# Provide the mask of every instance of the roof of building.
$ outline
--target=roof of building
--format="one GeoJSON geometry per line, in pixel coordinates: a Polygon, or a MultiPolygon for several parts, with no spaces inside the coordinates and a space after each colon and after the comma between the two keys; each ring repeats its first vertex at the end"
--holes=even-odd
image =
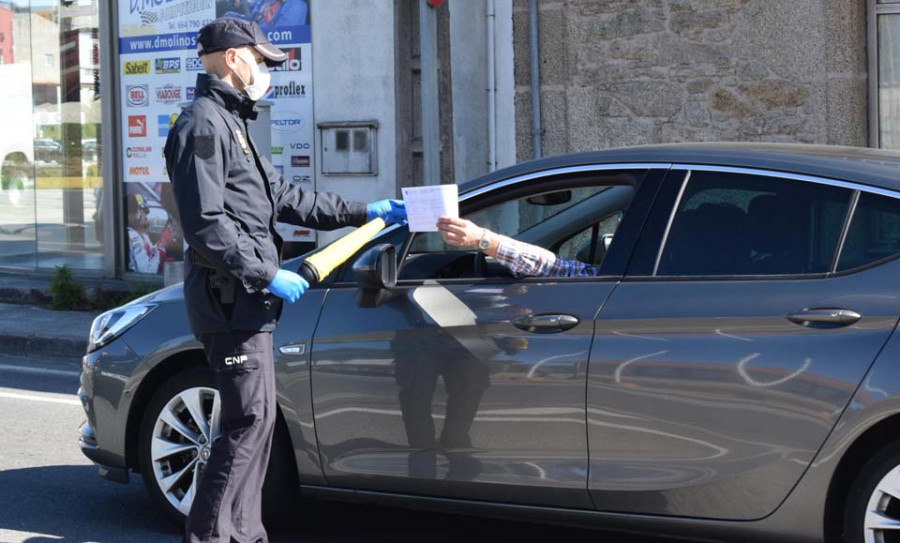
{"type": "Polygon", "coordinates": [[[900,151],[870,148],[774,143],[696,143],[635,146],[555,156],[525,162],[484,175],[461,185],[461,192],[466,192],[500,180],[536,172],[572,166],[621,163],[646,164],[650,163],[671,164],[706,165],[768,170],[847,181],[900,191],[900,151]]]}

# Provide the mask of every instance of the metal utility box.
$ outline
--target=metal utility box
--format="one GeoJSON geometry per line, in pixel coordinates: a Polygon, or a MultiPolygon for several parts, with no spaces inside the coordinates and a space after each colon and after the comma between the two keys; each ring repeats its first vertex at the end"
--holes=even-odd
{"type": "Polygon", "coordinates": [[[377,175],[377,137],[378,121],[355,121],[353,122],[325,122],[317,124],[321,139],[321,162],[323,175],[377,175]]]}

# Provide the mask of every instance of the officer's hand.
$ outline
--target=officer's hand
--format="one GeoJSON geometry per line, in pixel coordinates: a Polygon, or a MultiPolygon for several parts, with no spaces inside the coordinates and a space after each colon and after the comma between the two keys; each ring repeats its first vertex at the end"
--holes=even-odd
{"type": "Polygon", "coordinates": [[[386,199],[367,204],[367,220],[370,221],[377,217],[382,218],[387,223],[397,223],[401,225],[406,224],[407,220],[407,215],[404,201],[393,199],[386,199]]]}
{"type": "Polygon", "coordinates": [[[280,269],[273,280],[267,288],[271,293],[285,300],[290,303],[296,302],[307,289],[309,285],[307,281],[299,275],[288,270],[280,269]]]}

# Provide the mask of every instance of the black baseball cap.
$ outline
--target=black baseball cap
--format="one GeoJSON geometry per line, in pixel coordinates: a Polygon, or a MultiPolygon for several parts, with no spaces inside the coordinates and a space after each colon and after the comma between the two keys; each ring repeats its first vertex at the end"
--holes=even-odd
{"type": "Polygon", "coordinates": [[[257,23],[239,18],[225,16],[214,20],[200,29],[198,39],[198,56],[231,48],[250,46],[254,47],[265,59],[266,64],[270,66],[278,66],[289,58],[288,54],[272,45],[257,23]]]}

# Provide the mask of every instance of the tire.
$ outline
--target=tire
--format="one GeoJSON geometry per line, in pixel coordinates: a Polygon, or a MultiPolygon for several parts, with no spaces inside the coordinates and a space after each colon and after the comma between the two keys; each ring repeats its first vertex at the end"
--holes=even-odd
{"type": "MultiPolygon", "coordinates": [[[[139,468],[146,488],[155,504],[178,526],[184,525],[208,451],[209,443],[221,435],[218,419],[219,407],[219,396],[214,386],[212,372],[206,366],[193,366],[173,375],[166,380],[153,395],[144,414],[139,431],[139,468]],[[181,431],[175,430],[177,424],[181,431]]],[[[263,516],[266,523],[279,520],[289,512],[299,489],[292,447],[284,425],[279,421],[273,439],[273,448],[263,489],[263,516]]]]}
{"type": "Polygon", "coordinates": [[[847,498],[844,512],[843,543],[900,543],[900,441],[887,446],[876,453],[869,461],[864,464],[853,484],[847,498]],[[891,495],[883,490],[887,488],[893,488],[891,495]],[[893,523],[892,528],[878,528],[893,523]],[[889,522],[878,522],[886,518],[889,522]]]}

